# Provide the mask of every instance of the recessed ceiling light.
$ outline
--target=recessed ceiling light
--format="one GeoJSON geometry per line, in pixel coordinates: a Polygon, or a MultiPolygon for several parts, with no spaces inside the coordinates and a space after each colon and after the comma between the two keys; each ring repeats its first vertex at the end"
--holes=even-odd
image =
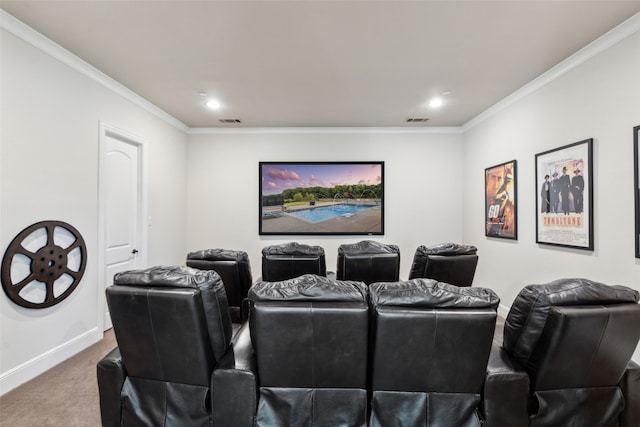
{"type": "Polygon", "coordinates": [[[438,108],[442,107],[444,103],[442,99],[443,98],[435,97],[430,100],[428,105],[429,105],[430,108],[438,108]]]}
{"type": "Polygon", "coordinates": [[[206,106],[210,109],[215,110],[217,110],[221,108],[221,104],[219,101],[212,99],[211,99],[206,102],[206,106]]]}

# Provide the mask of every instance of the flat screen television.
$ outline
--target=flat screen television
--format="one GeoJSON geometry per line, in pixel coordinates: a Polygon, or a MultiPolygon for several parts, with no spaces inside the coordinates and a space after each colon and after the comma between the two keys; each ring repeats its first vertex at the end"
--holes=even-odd
{"type": "Polygon", "coordinates": [[[259,235],[384,235],[384,161],[362,162],[259,162],[259,235]]]}

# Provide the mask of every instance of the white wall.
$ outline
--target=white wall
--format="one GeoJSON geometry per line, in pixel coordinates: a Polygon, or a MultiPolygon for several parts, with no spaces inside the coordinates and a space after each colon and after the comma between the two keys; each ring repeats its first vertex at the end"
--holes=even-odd
{"type": "Polygon", "coordinates": [[[408,132],[384,130],[340,130],[291,129],[255,132],[223,132],[189,136],[188,177],[188,249],[193,250],[209,248],[222,248],[246,251],[250,257],[254,278],[261,275],[261,251],[264,246],[292,241],[321,246],[325,249],[328,270],[336,271],[337,249],[340,244],[370,239],[398,245],[401,252],[401,278],[407,278],[415,250],[419,245],[461,240],[463,166],[462,135],[458,132],[408,132]],[[258,236],[259,187],[258,161],[379,161],[385,161],[385,236],[258,236]]]}
{"type": "MultiPolygon", "coordinates": [[[[545,283],[559,278],[584,277],[610,284],[625,285],[640,291],[640,260],[634,257],[633,139],[632,128],[640,124],[640,32],[637,32],[480,124],[465,132],[465,191],[464,240],[478,245],[480,258],[474,285],[491,287],[498,293],[505,307],[509,307],[520,289],[527,284],[545,283]],[[594,197],[595,251],[567,249],[535,243],[535,203],[540,184],[535,182],[535,154],[588,138],[594,138],[594,197]],[[484,238],[484,168],[513,159],[518,161],[517,187],[518,219],[518,241],[484,238]]],[[[633,359],[640,362],[640,352],[638,348],[633,359]]]]}
{"type": "Polygon", "coordinates": [[[148,264],[174,264],[183,262],[186,245],[186,167],[187,149],[185,132],[167,123],[48,54],[3,29],[0,35],[2,58],[1,64],[0,217],[0,247],[3,253],[14,237],[29,225],[42,220],[59,220],[67,222],[79,230],[87,245],[88,260],[84,276],[78,287],[67,299],[52,307],[44,309],[27,309],[14,304],[5,295],[0,300],[0,394],[5,392],[94,342],[102,337],[102,314],[98,315],[98,298],[103,298],[103,290],[98,288],[97,254],[98,212],[98,156],[99,122],[103,121],[132,133],[147,141],[149,209],[154,224],[149,229],[148,264]]]}

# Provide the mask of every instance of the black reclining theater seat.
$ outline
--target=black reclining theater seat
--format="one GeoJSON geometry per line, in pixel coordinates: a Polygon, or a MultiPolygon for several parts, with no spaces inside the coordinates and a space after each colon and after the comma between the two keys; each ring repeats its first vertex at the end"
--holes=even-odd
{"type": "Polygon", "coordinates": [[[233,351],[230,345],[232,328],[223,284],[218,274],[212,271],[204,271],[182,266],[160,267],[117,273],[114,277],[114,285],[106,288],[106,296],[118,346],[103,358],[97,366],[102,426],[141,425],[176,425],[209,426],[212,419],[212,407],[210,399],[212,372],[221,366],[234,366],[233,351]]]}
{"type": "Polygon", "coordinates": [[[384,244],[376,241],[365,240],[357,243],[340,245],[338,249],[337,270],[337,280],[351,280],[362,281],[368,284],[376,282],[396,281],[399,280],[400,261],[400,251],[397,245],[384,244]]]}
{"type": "Polygon", "coordinates": [[[473,281],[478,261],[477,249],[475,246],[452,243],[444,243],[428,247],[423,245],[418,247],[415,252],[413,261],[409,276],[409,279],[420,278],[427,278],[459,286],[471,286],[473,281]]]}
{"type": "Polygon", "coordinates": [[[640,338],[640,309],[638,292],[624,286],[610,286],[585,279],[562,279],[547,284],[525,286],[515,299],[505,322],[503,344],[495,343],[488,366],[483,405],[488,427],[513,426],[549,427],[554,426],[625,427],[640,427],[640,367],[630,360],[640,338]]]}
{"type": "Polygon", "coordinates": [[[499,298],[492,290],[478,287],[460,287],[427,279],[415,279],[403,282],[375,283],[369,286],[372,315],[373,358],[371,374],[372,399],[369,425],[377,427],[400,426],[482,426],[478,408],[495,327],[499,298]]]}
{"type": "Polygon", "coordinates": [[[259,280],[272,282],[286,280],[298,277],[304,274],[313,274],[321,276],[327,276],[325,254],[323,247],[290,242],[285,244],[266,246],[262,251],[262,275],[259,280]]]}
{"type": "Polygon", "coordinates": [[[334,280],[316,275],[304,275],[298,278],[277,282],[257,282],[249,291],[251,337],[257,361],[259,400],[256,415],[256,426],[366,426],[367,412],[368,307],[366,286],[362,282],[334,280]]]}
{"type": "Polygon", "coordinates": [[[230,250],[224,249],[207,249],[187,253],[186,266],[204,270],[214,270],[219,274],[223,282],[227,297],[231,318],[233,323],[241,323],[243,317],[241,309],[244,300],[253,281],[249,257],[247,253],[243,251],[230,250]]]}

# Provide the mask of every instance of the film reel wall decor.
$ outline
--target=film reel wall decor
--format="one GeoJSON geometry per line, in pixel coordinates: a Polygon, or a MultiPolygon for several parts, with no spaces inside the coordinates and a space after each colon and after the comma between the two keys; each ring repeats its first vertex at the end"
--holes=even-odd
{"type": "Polygon", "coordinates": [[[59,303],[70,295],[77,287],[84,273],[87,259],[86,245],[78,230],[69,224],[59,221],[42,221],[27,227],[15,237],[8,247],[2,259],[1,274],[2,287],[7,295],[14,303],[27,308],[47,308],[59,303]]]}

